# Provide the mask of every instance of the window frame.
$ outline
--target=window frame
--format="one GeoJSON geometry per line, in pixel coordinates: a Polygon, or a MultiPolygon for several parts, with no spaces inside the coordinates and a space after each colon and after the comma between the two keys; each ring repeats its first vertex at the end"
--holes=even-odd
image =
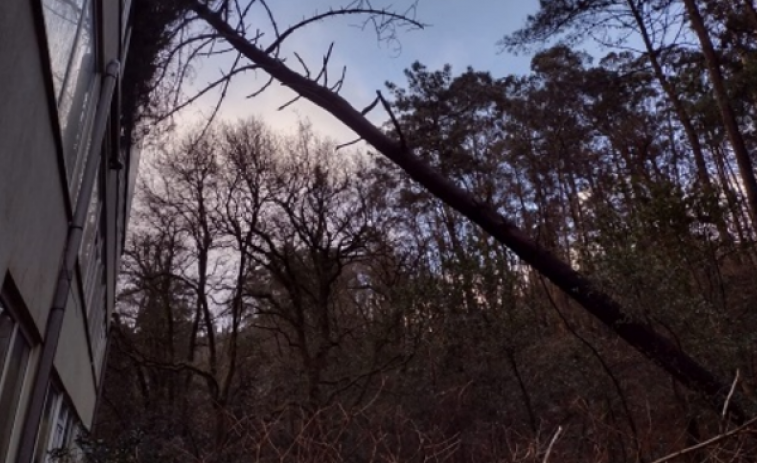
{"type": "Polygon", "coordinates": [[[42,19],[49,56],[48,63],[51,76],[55,117],[58,121],[58,130],[62,144],[62,155],[64,175],[72,203],[76,203],[86,160],[92,150],[91,138],[95,115],[99,101],[102,82],[101,29],[97,26],[100,13],[99,0],[77,0],[69,2],[72,9],[78,11],[76,17],[60,19],[69,25],[69,29],[61,28],[54,18],[62,17],[55,5],[65,3],[60,0],[37,0],[41,2],[42,19]],[[60,48],[54,46],[55,39],[61,37],[71,41],[60,48]]]}
{"type": "Polygon", "coordinates": [[[0,400],[5,397],[11,362],[9,362],[16,351],[17,340],[21,340],[21,352],[22,358],[19,370],[21,371],[11,386],[15,388],[12,394],[10,403],[14,405],[11,412],[3,417],[9,420],[4,425],[9,425],[8,432],[2,433],[0,428],[0,461],[4,461],[11,453],[20,428],[19,423],[23,423],[22,403],[26,393],[26,389],[32,375],[31,369],[35,347],[33,340],[21,321],[17,311],[10,302],[4,290],[0,295],[0,316],[7,316],[12,325],[6,351],[4,353],[4,358],[0,360],[0,400]]]}
{"type": "Polygon", "coordinates": [[[56,381],[51,380],[48,389],[45,406],[46,408],[52,399],[48,424],[45,435],[39,434],[37,438],[37,443],[32,461],[35,463],[55,463],[55,457],[53,452],[71,448],[77,428],[80,428],[80,422],[73,407],[62,387],[60,387],[56,381]],[[63,419],[62,429],[62,433],[59,433],[61,419],[63,419]],[[40,439],[44,439],[44,445],[40,445],[40,439]]]}

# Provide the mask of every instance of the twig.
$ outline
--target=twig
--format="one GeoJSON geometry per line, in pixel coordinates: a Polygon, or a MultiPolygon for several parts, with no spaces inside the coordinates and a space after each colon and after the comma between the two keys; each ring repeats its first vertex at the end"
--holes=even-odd
{"type": "Polygon", "coordinates": [[[276,110],[281,111],[282,111],[302,98],[302,95],[298,95],[282,105],[276,110]]]}
{"type": "MultiPolygon", "coordinates": [[[[275,34],[277,43],[280,39],[281,35],[276,21],[271,9],[265,0],[261,0],[261,4],[264,8],[268,17],[275,34]]],[[[274,50],[270,49],[269,52],[274,50]]]]}
{"type": "Polygon", "coordinates": [[[367,115],[371,110],[373,110],[380,100],[381,99],[377,97],[375,100],[360,112],[363,116],[367,115]]]}
{"type": "MultiPolygon", "coordinates": [[[[223,85],[218,99],[215,105],[211,114],[207,119],[203,129],[201,131],[198,139],[204,138],[205,134],[212,124],[226,98],[227,93],[231,82],[231,77],[225,81],[223,85]]],[[[236,58],[231,68],[231,72],[233,72],[238,68],[242,55],[241,53],[238,53],[236,58]]]]}
{"type": "Polygon", "coordinates": [[[158,119],[159,122],[167,119],[193,103],[215,88],[221,85],[226,86],[232,77],[240,73],[258,69],[260,67],[254,64],[239,67],[228,72],[222,75],[222,77],[208,84],[194,95],[183,102],[176,104],[167,114],[161,115],[158,119]]]}
{"type": "Polygon", "coordinates": [[[547,463],[553,447],[563,429],[562,426],[558,426],[558,427],[550,442],[548,446],[544,457],[542,461],[542,463],[547,463]]]}
{"type": "Polygon", "coordinates": [[[425,25],[411,18],[385,10],[370,8],[347,8],[343,9],[332,9],[326,12],[320,14],[316,14],[293,25],[279,35],[276,40],[263,51],[268,54],[279,48],[285,39],[294,32],[312,23],[318,22],[324,19],[337,16],[360,15],[370,15],[384,18],[385,23],[392,21],[400,21],[408,24],[420,29],[423,29],[425,25]]]}
{"type": "Polygon", "coordinates": [[[274,79],[273,77],[270,77],[266,83],[260,88],[254,92],[246,96],[247,99],[253,98],[259,95],[265,91],[273,83],[274,79]]]}
{"type": "Polygon", "coordinates": [[[334,151],[338,151],[342,149],[353,145],[358,143],[364,139],[360,136],[359,138],[336,146],[334,151]]]}
{"type": "Polygon", "coordinates": [[[306,74],[306,77],[309,78],[311,74],[309,68],[300,55],[296,52],[293,53],[302,66],[306,74]]]}
{"type": "Polygon", "coordinates": [[[728,432],[719,435],[695,445],[670,454],[652,462],[653,463],[661,463],[666,462],[678,457],[709,446],[726,439],[745,430],[746,429],[757,422],[757,416],[745,422],[743,425],[742,425],[728,432]]]}
{"type": "MultiPolygon", "coordinates": [[[[341,75],[339,79],[333,86],[329,87],[330,90],[338,94],[345,80],[346,72],[346,66],[343,66],[341,75]]],[[[326,83],[323,85],[326,86],[326,83]]]]}
{"type": "Polygon", "coordinates": [[[401,127],[398,120],[395,115],[390,105],[379,90],[376,90],[377,98],[381,101],[382,105],[389,115],[397,133],[401,143],[402,148],[407,149],[408,147],[405,140],[401,127]]]}
{"type": "Polygon", "coordinates": [[[323,85],[328,87],[328,65],[330,61],[332,52],[333,52],[334,42],[331,42],[326,54],[323,57],[323,61],[321,70],[314,80],[318,83],[322,77],[323,79],[323,85]]]}
{"type": "Polygon", "coordinates": [[[722,415],[722,419],[725,419],[728,411],[729,405],[736,388],[738,382],[740,378],[740,372],[738,368],[736,371],[735,377],[723,406],[722,415]]]}

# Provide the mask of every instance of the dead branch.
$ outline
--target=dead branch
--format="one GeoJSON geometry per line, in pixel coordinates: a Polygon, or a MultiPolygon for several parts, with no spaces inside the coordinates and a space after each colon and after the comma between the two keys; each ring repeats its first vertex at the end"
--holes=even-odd
{"type": "Polygon", "coordinates": [[[674,459],[692,452],[706,448],[746,431],[757,422],[757,417],[753,417],[734,429],[725,433],[721,434],[695,445],[686,448],[663,457],[652,462],[653,463],[663,463],[674,459]]]}
{"type": "Polygon", "coordinates": [[[728,408],[740,378],[740,371],[737,369],[734,379],[727,397],[724,404],[722,411],[721,418],[725,419],[728,412],[728,408]]]}
{"type": "Polygon", "coordinates": [[[558,427],[551,440],[548,446],[543,459],[541,463],[548,463],[549,457],[551,453],[552,449],[558,438],[563,429],[562,426],[558,426],[558,427]]]}
{"type": "Polygon", "coordinates": [[[274,42],[264,49],[264,53],[270,54],[279,49],[286,38],[298,30],[303,28],[308,25],[330,18],[341,16],[363,16],[367,15],[373,18],[385,18],[385,23],[376,23],[380,27],[385,27],[391,21],[400,21],[420,29],[425,28],[424,24],[411,18],[403,14],[395,13],[385,9],[365,8],[357,8],[351,8],[331,9],[325,13],[316,14],[293,25],[280,34],[274,42]]]}

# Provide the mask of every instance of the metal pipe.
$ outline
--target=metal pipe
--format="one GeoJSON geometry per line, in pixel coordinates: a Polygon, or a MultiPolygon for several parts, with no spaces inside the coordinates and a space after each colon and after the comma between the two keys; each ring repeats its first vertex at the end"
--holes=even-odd
{"type": "Polygon", "coordinates": [[[121,67],[118,60],[113,60],[107,65],[99,101],[95,116],[95,122],[92,135],[92,150],[87,160],[80,190],[73,217],[69,224],[66,245],[52,305],[48,318],[36,375],[32,386],[31,397],[21,435],[21,440],[16,458],[16,463],[32,463],[37,436],[53,366],[65,313],[66,304],[70,294],[77,260],[82,240],[84,226],[102,156],[102,147],[114,91],[120,72],[121,67]]]}

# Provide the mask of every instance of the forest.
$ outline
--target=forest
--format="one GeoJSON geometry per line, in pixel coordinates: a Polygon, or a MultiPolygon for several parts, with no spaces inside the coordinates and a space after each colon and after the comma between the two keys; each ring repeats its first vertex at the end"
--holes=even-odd
{"type": "MultiPolygon", "coordinates": [[[[328,73],[329,49],[320,70],[295,71],[294,61],[279,59],[279,49],[292,29],[277,29],[272,43],[244,33],[250,7],[274,17],[264,0],[134,0],[135,48],[144,59],[127,70],[122,117],[135,144],[153,124],[193,100],[175,67],[190,65],[218,44],[239,54],[224,78],[199,91],[221,90],[247,66],[261,70],[337,117],[367,143],[339,145],[306,121],[288,135],[270,129],[264,118],[200,123],[195,130],[150,145],[132,215],[109,348],[106,376],[93,432],[79,440],[80,451],[90,462],[449,462],[574,463],[750,462],[757,453],[757,48],[757,11],[752,0],[543,0],[519,30],[502,38],[502,50],[535,50],[529,74],[496,76],[484,69],[434,69],[418,62],[405,71],[405,81],[387,83],[370,106],[361,111],[338,95],[341,82],[328,73]],[[581,51],[580,40],[601,41],[608,53],[598,58],[581,51]],[[364,116],[382,109],[385,125],[375,128],[364,116]],[[631,38],[641,44],[639,51],[624,46],[631,38]]],[[[358,0],[302,22],[294,29],[342,15],[366,17],[379,34],[392,36],[424,19],[358,0]]]]}

